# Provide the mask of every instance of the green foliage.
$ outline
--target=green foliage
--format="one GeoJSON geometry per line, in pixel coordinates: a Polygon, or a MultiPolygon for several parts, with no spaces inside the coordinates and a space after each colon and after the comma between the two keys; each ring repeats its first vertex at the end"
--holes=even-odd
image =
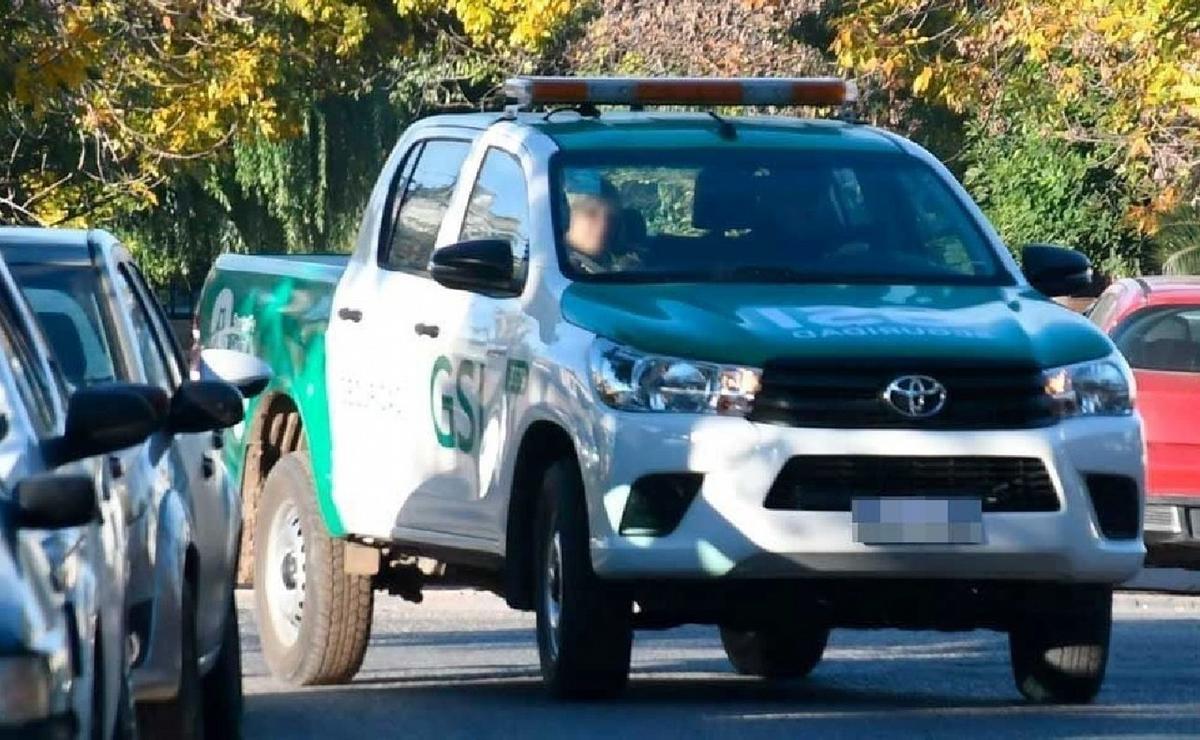
{"type": "Polygon", "coordinates": [[[1112,154],[1105,146],[1074,144],[1033,131],[1018,128],[997,137],[976,129],[971,132],[964,158],[968,161],[964,182],[1012,250],[1016,251],[1027,242],[1057,243],[1082,250],[1092,259],[1098,270],[1110,275],[1138,274],[1147,241],[1123,216],[1131,205],[1130,195],[1120,187],[1120,178],[1111,170],[1112,154]]]}
{"type": "Polygon", "coordinates": [[[1182,206],[1163,216],[1161,226],[1154,238],[1155,255],[1159,261],[1163,273],[1173,275],[1200,275],[1200,206],[1182,206]]]}

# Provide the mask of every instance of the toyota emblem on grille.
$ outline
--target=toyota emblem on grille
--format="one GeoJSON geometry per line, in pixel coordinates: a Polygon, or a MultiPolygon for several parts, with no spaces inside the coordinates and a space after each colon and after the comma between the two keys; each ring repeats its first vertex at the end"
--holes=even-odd
{"type": "Polygon", "coordinates": [[[895,378],[885,389],[882,395],[884,400],[899,414],[912,418],[927,418],[935,415],[943,409],[947,399],[947,390],[939,381],[928,376],[920,375],[906,375],[895,378]]]}

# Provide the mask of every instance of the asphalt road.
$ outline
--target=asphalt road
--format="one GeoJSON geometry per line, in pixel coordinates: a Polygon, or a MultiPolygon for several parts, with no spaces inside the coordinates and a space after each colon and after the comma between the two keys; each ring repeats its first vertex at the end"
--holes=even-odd
{"type": "Polygon", "coordinates": [[[296,690],[271,679],[260,654],[248,593],[240,593],[248,738],[488,738],[594,737],[615,740],[706,737],[1015,737],[1200,737],[1200,597],[1119,594],[1107,685],[1094,706],[1044,707],[1023,704],[1010,679],[1006,637],[992,632],[930,633],[835,631],[824,661],[807,680],[773,686],[732,674],[712,628],[696,627],[638,634],[634,650],[634,675],[628,692],[619,700],[600,703],[556,703],[540,689],[530,616],[510,611],[494,596],[464,591],[433,591],[420,606],[385,596],[377,600],[373,636],[363,669],[351,686],[296,690]]]}

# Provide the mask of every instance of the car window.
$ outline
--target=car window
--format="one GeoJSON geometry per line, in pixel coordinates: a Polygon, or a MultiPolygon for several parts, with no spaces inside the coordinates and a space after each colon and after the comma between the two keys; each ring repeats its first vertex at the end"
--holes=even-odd
{"type": "Polygon", "coordinates": [[[1103,293],[1100,297],[1084,314],[1095,324],[1103,328],[1108,322],[1120,296],[1120,291],[1115,288],[1111,288],[1103,293]]]}
{"type": "Polygon", "coordinates": [[[170,391],[174,388],[174,381],[168,367],[166,358],[157,340],[149,318],[135,292],[127,271],[122,264],[117,282],[117,293],[124,309],[130,316],[146,382],[170,391]]]}
{"type": "Polygon", "coordinates": [[[31,263],[11,264],[12,273],[37,317],[61,372],[72,388],[110,382],[121,376],[113,347],[115,334],[107,322],[106,314],[99,302],[99,273],[92,265],[62,265],[31,263]]]}
{"type": "Polygon", "coordinates": [[[18,392],[29,411],[37,435],[44,437],[53,436],[56,428],[56,416],[52,395],[54,391],[53,381],[45,375],[44,368],[33,349],[31,340],[24,334],[19,316],[10,296],[0,292],[0,349],[12,372],[18,392]]]}
{"type": "Polygon", "coordinates": [[[381,265],[387,268],[415,272],[425,272],[441,224],[446,212],[463,163],[470,149],[469,141],[435,139],[427,141],[417,157],[410,177],[398,186],[404,192],[397,196],[398,207],[387,246],[381,255],[381,265]]]}
{"type": "Polygon", "coordinates": [[[579,279],[635,280],[877,282],[1009,284],[1013,282],[978,224],[940,174],[914,158],[893,153],[702,149],[674,151],[599,151],[562,153],[553,166],[555,218],[561,253],[569,276],[579,279]]]}
{"type": "Polygon", "coordinates": [[[140,304],[150,320],[152,329],[164,354],[176,384],[183,380],[185,372],[186,362],[179,344],[161,304],[149,287],[137,266],[131,262],[122,265],[122,269],[128,271],[127,278],[133,285],[140,304]]]}
{"type": "Polygon", "coordinates": [[[1114,340],[1133,368],[1141,369],[1193,373],[1200,373],[1200,306],[1174,306],[1142,309],[1129,317],[1114,331],[1114,340]]]}
{"type": "Polygon", "coordinates": [[[524,173],[518,160],[510,154],[494,148],[488,150],[469,199],[463,224],[459,236],[460,240],[499,238],[508,240],[512,246],[518,272],[518,282],[523,283],[529,239],[529,211],[527,189],[524,173]]]}

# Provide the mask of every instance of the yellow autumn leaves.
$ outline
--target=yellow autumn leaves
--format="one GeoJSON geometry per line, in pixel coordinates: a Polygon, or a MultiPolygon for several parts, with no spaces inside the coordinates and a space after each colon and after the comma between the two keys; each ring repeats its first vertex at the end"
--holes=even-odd
{"type": "Polygon", "coordinates": [[[15,127],[0,133],[0,145],[18,154],[0,174],[0,214],[52,224],[86,213],[103,216],[96,206],[153,202],[154,189],[182,167],[208,160],[240,137],[286,138],[298,134],[301,117],[325,94],[353,94],[377,83],[399,61],[440,34],[500,59],[509,54],[537,54],[579,4],[571,0],[242,0],[238,2],[135,0],[65,0],[61,2],[0,4],[0,104],[15,127]]]}
{"type": "Polygon", "coordinates": [[[1182,193],[1197,193],[1195,175],[1200,164],[1200,3],[1190,0],[1002,0],[986,3],[962,0],[931,3],[921,0],[861,0],[849,3],[836,23],[832,48],[840,67],[883,89],[940,104],[998,131],[1018,117],[1020,125],[1038,127],[1045,135],[1070,141],[1111,145],[1121,153],[1120,171],[1137,181],[1146,205],[1132,208],[1128,215],[1145,231],[1154,231],[1155,215],[1178,206],[1182,193]]]}

